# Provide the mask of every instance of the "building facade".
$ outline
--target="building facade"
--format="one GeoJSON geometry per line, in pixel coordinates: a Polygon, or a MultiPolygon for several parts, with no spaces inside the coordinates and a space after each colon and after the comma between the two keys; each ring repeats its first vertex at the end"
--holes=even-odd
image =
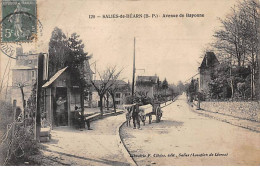
{"type": "Polygon", "coordinates": [[[158,92],[156,87],[158,80],[158,76],[137,76],[135,88],[136,94],[137,96],[144,97],[154,98],[154,96],[159,94],[160,91],[158,89],[158,92]]]}
{"type": "Polygon", "coordinates": [[[33,86],[36,83],[38,68],[37,69],[38,63],[38,54],[32,53],[34,52],[24,53],[21,47],[16,50],[16,62],[14,67],[12,67],[12,79],[11,100],[16,100],[17,102],[17,106],[22,107],[23,103],[22,98],[22,91],[20,90],[23,90],[24,98],[25,102],[27,101],[30,96],[32,92],[33,86]]]}
{"type": "MultiPolygon", "coordinates": [[[[57,108],[57,101],[60,97],[64,100],[66,101],[64,105],[65,109],[65,112],[63,120],[61,125],[65,125],[72,126],[73,124],[73,117],[74,117],[73,113],[77,110],[82,112],[83,115],[83,113],[84,107],[90,103],[91,103],[92,97],[92,93],[89,88],[85,89],[81,89],[79,85],[75,84],[75,82],[72,82],[71,69],[70,71],[69,67],[64,67],[66,68],[61,69],[52,76],[42,87],[43,87],[44,95],[43,99],[44,101],[44,110],[43,110],[47,116],[47,120],[53,125],[56,125],[58,120],[57,121],[57,116],[56,112],[57,108]],[[88,92],[87,98],[83,96],[88,92]],[[83,92],[83,90],[87,90],[87,92],[83,92]]],[[[91,81],[93,76],[93,72],[90,68],[89,61],[87,60],[84,65],[84,72],[85,76],[84,77],[88,85],[90,82],[91,81]]]]}
{"type": "MultiPolygon", "coordinates": [[[[125,105],[126,98],[131,95],[131,91],[130,84],[121,80],[117,80],[115,83],[117,84],[117,88],[118,88],[115,93],[115,103],[117,107],[117,108],[121,108],[124,103],[125,105]]],[[[92,91],[92,101],[91,107],[100,107],[100,98],[97,91],[96,91],[93,86],[92,91]]],[[[108,103],[108,107],[112,107],[113,105],[113,101],[111,95],[108,93],[106,93],[104,98],[103,101],[103,106],[106,107],[107,107],[107,103],[108,103]],[[108,98],[108,102],[107,101],[108,98]]],[[[101,85],[101,81],[99,80],[95,80],[94,82],[97,86],[101,85]]]]}
{"type": "Polygon", "coordinates": [[[63,117],[64,115],[63,121],[61,121],[61,125],[67,125],[71,126],[72,125],[73,115],[72,113],[74,112],[76,107],[80,108],[83,104],[83,99],[81,91],[78,85],[72,85],[70,73],[68,69],[68,67],[66,67],[60,70],[53,76],[42,86],[44,95],[43,97],[44,107],[43,105],[43,110],[46,115],[46,119],[52,124],[52,126],[57,124],[57,116],[56,112],[57,108],[57,104],[56,103],[60,97],[67,102],[64,103],[64,112],[63,117]]]}
{"type": "Polygon", "coordinates": [[[206,52],[206,53],[200,66],[198,69],[199,73],[199,91],[203,93],[208,93],[209,89],[209,87],[208,85],[211,79],[211,76],[214,72],[216,68],[219,64],[219,62],[217,58],[213,52],[206,52]]]}

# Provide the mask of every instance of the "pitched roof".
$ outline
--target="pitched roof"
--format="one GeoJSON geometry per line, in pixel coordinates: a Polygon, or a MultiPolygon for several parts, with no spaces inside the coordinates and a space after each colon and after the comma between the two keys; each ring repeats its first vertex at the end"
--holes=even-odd
{"type": "Polygon", "coordinates": [[[116,80],[116,83],[119,85],[126,85],[128,83],[122,80],[116,80]]]}
{"type": "MultiPolygon", "coordinates": [[[[122,80],[116,80],[117,86],[118,84],[119,91],[125,91],[130,90],[130,87],[127,82],[126,82],[122,80]]],[[[96,86],[100,86],[102,83],[102,81],[100,80],[95,80],[94,83],[96,86]]],[[[94,86],[93,88],[92,86],[92,90],[95,90],[94,86]]],[[[109,82],[110,84],[112,83],[110,82],[109,82]]]]}
{"type": "Polygon", "coordinates": [[[206,52],[206,53],[201,64],[199,68],[201,69],[205,69],[209,67],[213,67],[217,65],[218,63],[219,65],[219,62],[217,58],[214,53],[215,52],[206,52]]]}
{"type": "Polygon", "coordinates": [[[64,71],[68,68],[68,66],[60,70],[53,76],[49,79],[50,80],[46,82],[42,87],[45,88],[52,84],[64,71]]]}
{"type": "Polygon", "coordinates": [[[137,80],[135,81],[140,82],[151,82],[156,83],[158,78],[157,76],[137,76],[137,80]]]}
{"type": "MultiPolygon", "coordinates": [[[[125,81],[121,80],[116,80],[116,83],[119,85],[126,85],[127,83],[125,81]]],[[[100,80],[94,80],[94,84],[98,86],[102,84],[102,81],[100,80]]],[[[111,83],[110,81],[109,83],[111,83]]]]}

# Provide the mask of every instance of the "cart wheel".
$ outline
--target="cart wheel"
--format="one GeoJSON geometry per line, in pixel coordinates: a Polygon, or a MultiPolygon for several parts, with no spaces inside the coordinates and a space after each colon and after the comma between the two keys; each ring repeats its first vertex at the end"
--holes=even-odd
{"type": "Polygon", "coordinates": [[[161,118],[161,111],[160,107],[157,107],[156,112],[156,121],[157,123],[160,122],[161,118]]]}

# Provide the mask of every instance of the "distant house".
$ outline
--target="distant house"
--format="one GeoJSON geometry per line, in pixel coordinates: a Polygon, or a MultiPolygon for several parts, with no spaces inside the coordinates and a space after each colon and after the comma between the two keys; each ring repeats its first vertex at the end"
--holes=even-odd
{"type": "Polygon", "coordinates": [[[130,84],[125,82],[121,80],[120,80],[116,83],[118,83],[118,90],[115,94],[115,102],[117,106],[118,107],[119,107],[124,104],[125,104],[126,100],[127,97],[131,95],[131,91],[130,84]]]}
{"type": "Polygon", "coordinates": [[[25,102],[30,97],[33,86],[36,82],[38,69],[38,54],[34,54],[31,52],[27,53],[23,53],[23,52],[22,48],[17,48],[16,53],[16,61],[15,66],[12,67],[12,83],[11,96],[11,100],[16,100],[17,102],[17,106],[23,107],[22,106],[22,95],[19,86],[24,85],[23,89],[25,102]]]}
{"type": "Polygon", "coordinates": [[[136,95],[139,96],[145,97],[154,98],[154,95],[158,93],[158,91],[156,91],[156,85],[158,81],[158,76],[137,76],[136,83],[135,88],[136,86],[135,92],[136,90],[136,95]]]}
{"type": "Polygon", "coordinates": [[[219,62],[214,53],[212,52],[206,52],[206,53],[200,66],[198,69],[199,71],[199,91],[204,92],[202,93],[207,93],[209,90],[208,82],[209,83],[211,79],[211,76],[214,72],[216,68],[219,64],[219,62]]]}
{"type": "MultiPolygon", "coordinates": [[[[118,86],[118,89],[115,94],[115,105],[116,103],[117,107],[121,107],[121,105],[125,104],[126,98],[126,97],[131,95],[131,89],[129,84],[122,80],[117,80],[116,82],[118,86]]],[[[100,107],[100,99],[97,91],[92,86],[92,103],[91,107],[100,107]]],[[[108,99],[109,107],[112,107],[113,105],[112,97],[110,96],[108,96],[108,99]]],[[[105,99],[103,99],[103,106],[107,106],[107,95],[105,95],[105,99]]],[[[95,80],[94,82],[97,86],[101,85],[101,81],[99,80],[95,80]]]]}

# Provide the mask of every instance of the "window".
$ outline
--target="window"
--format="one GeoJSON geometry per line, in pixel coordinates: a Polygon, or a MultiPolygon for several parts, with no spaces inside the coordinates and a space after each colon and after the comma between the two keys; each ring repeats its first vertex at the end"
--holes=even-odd
{"type": "Polygon", "coordinates": [[[120,101],[115,101],[116,106],[117,105],[120,104],[120,101]]]}
{"type": "Polygon", "coordinates": [[[33,70],[32,72],[32,78],[36,77],[35,76],[35,72],[33,70]]]}
{"type": "Polygon", "coordinates": [[[116,93],[116,97],[115,95],[116,98],[120,98],[120,93],[116,93]]]}

